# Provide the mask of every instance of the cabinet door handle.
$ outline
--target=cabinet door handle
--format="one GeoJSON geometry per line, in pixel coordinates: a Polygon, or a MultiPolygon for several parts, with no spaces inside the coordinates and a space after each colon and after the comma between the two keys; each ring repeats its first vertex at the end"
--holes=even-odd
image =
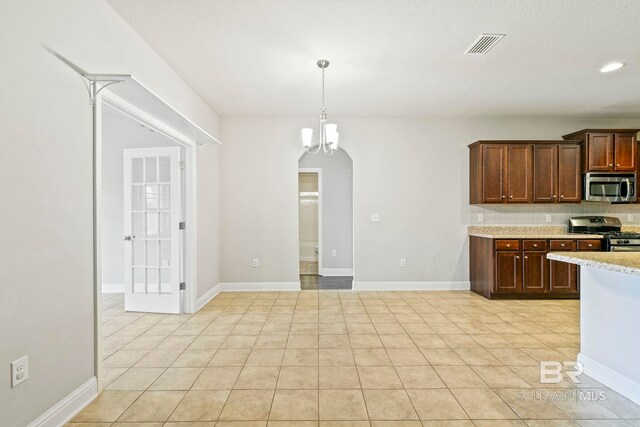
{"type": "Polygon", "coordinates": [[[504,195],[502,195],[502,199],[505,199],[507,197],[504,195]]]}
{"type": "Polygon", "coordinates": [[[564,247],[565,245],[566,244],[561,244],[561,247],[564,247]]]}
{"type": "Polygon", "coordinates": [[[616,164],[617,167],[620,167],[620,164],[616,164]]]}
{"type": "Polygon", "coordinates": [[[524,259],[528,259],[528,256],[524,256],[524,259]]]}
{"type": "Polygon", "coordinates": [[[520,257],[518,256],[514,257],[517,259],[520,259],[520,257]]]}
{"type": "Polygon", "coordinates": [[[506,244],[507,248],[508,247],[512,246],[510,244],[506,244]]]}
{"type": "Polygon", "coordinates": [[[532,245],[535,247],[538,247],[538,245],[536,244],[532,245]]]}
{"type": "Polygon", "coordinates": [[[588,244],[588,247],[592,247],[594,245],[592,244],[588,244]]]}
{"type": "Polygon", "coordinates": [[[610,167],[611,167],[614,165],[612,164],[607,165],[610,167]]]}

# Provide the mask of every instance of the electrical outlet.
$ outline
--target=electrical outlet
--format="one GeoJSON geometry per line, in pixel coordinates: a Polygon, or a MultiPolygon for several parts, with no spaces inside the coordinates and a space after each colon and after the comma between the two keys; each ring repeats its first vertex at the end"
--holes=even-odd
{"type": "Polygon", "coordinates": [[[338,256],[337,255],[337,251],[336,249],[332,249],[331,251],[331,255],[334,257],[338,256]]]}
{"type": "Polygon", "coordinates": [[[484,214],[477,214],[477,222],[479,223],[483,223],[485,219],[484,216],[484,214]]]}
{"type": "Polygon", "coordinates": [[[371,216],[371,221],[374,222],[380,222],[380,215],[377,213],[372,213],[371,216]]]}
{"type": "Polygon", "coordinates": [[[259,268],[259,259],[256,258],[252,260],[252,267],[255,268],[259,268]]]}
{"type": "Polygon", "coordinates": [[[634,220],[634,214],[628,214],[627,217],[628,222],[633,222],[634,220]]]}
{"type": "Polygon", "coordinates": [[[28,363],[28,355],[27,355],[11,363],[11,370],[12,374],[11,381],[11,387],[13,388],[17,386],[21,383],[25,381],[29,378],[28,363]]]}
{"type": "Polygon", "coordinates": [[[400,261],[400,267],[404,267],[403,268],[407,266],[407,263],[406,258],[401,258],[400,261]]]}
{"type": "Polygon", "coordinates": [[[552,221],[552,215],[550,214],[545,214],[545,220],[548,224],[549,223],[552,221]]]}

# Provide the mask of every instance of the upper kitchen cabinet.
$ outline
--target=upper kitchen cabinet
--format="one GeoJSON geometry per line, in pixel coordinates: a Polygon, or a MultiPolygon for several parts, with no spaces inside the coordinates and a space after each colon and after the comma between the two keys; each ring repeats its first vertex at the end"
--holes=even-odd
{"type": "Polygon", "coordinates": [[[470,145],[470,204],[520,203],[550,203],[577,202],[581,201],[580,146],[577,141],[479,141],[470,145]]]}
{"type": "Polygon", "coordinates": [[[637,169],[637,137],[638,129],[585,129],[580,131],[563,136],[564,139],[579,140],[584,144],[582,167],[582,172],[635,172],[637,169]]]}

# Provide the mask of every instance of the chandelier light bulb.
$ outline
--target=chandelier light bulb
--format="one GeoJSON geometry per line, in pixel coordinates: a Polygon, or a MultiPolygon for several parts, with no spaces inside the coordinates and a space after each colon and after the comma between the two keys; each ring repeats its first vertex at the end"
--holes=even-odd
{"type": "Polygon", "coordinates": [[[337,150],[338,146],[339,134],[339,132],[335,132],[333,141],[328,139],[329,143],[329,148],[333,151],[337,150]]]}
{"type": "Polygon", "coordinates": [[[313,129],[311,128],[305,128],[301,129],[303,147],[308,148],[310,148],[312,144],[313,129]]]}

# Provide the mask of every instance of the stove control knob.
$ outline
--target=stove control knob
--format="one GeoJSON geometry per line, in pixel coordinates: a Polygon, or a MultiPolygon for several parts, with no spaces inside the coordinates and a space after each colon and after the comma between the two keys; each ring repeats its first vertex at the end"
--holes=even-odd
{"type": "Polygon", "coordinates": [[[625,240],[624,243],[626,243],[626,244],[630,243],[629,240],[625,240]]]}

